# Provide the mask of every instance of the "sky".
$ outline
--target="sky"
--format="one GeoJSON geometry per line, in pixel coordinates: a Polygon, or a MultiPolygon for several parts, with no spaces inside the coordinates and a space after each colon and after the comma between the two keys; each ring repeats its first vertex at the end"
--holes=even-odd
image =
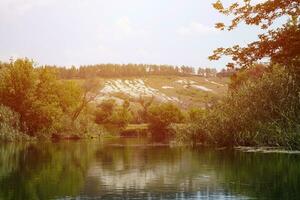
{"type": "MultiPolygon", "coordinates": [[[[257,35],[261,31],[257,28],[243,25],[231,32],[221,31],[214,29],[214,24],[221,21],[228,22],[230,18],[222,15],[212,8],[212,4],[216,0],[0,0],[0,60],[6,61],[12,58],[21,58],[26,57],[32,59],[39,65],[47,64],[65,66],[104,63],[134,63],[157,64],[186,65],[196,67],[214,67],[218,69],[224,68],[229,59],[225,57],[219,61],[209,61],[208,57],[215,48],[231,46],[235,44],[244,44],[257,39],[257,35]]],[[[234,0],[223,0],[226,6],[234,0]]]]}

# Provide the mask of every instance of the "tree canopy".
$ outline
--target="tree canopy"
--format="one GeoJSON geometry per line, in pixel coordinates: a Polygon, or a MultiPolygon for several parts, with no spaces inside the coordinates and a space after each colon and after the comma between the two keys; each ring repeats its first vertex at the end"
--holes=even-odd
{"type": "MultiPolygon", "coordinates": [[[[227,66],[232,68],[237,67],[247,68],[251,66],[255,63],[264,59],[268,59],[273,63],[281,64],[284,66],[288,65],[292,66],[299,62],[300,48],[300,26],[299,22],[300,8],[300,0],[268,0],[255,4],[250,1],[252,0],[244,0],[243,3],[236,2],[225,8],[222,2],[219,0],[212,6],[221,13],[227,16],[233,16],[230,24],[226,25],[222,22],[215,23],[217,29],[230,31],[236,28],[239,24],[244,23],[247,25],[251,25],[258,26],[266,31],[265,33],[258,35],[259,40],[252,42],[245,46],[235,45],[233,47],[225,48],[221,47],[216,49],[209,58],[211,60],[217,60],[224,56],[229,56],[233,59],[227,66]],[[282,20],[286,21],[282,25],[276,28],[272,27],[273,24],[282,20]]],[[[293,69],[299,71],[295,66],[293,69]]]]}
{"type": "Polygon", "coordinates": [[[0,104],[8,107],[20,115],[20,119],[22,131],[30,135],[36,135],[42,133],[56,133],[63,125],[61,122],[63,117],[73,115],[79,106],[82,93],[81,88],[73,82],[65,82],[59,81],[53,71],[47,68],[34,68],[34,63],[27,59],[19,59],[5,64],[1,64],[0,76],[2,81],[0,84],[0,104]]]}

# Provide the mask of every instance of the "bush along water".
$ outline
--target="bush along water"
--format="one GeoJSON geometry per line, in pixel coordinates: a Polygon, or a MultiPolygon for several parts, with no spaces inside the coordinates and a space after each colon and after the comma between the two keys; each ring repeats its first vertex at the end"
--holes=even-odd
{"type": "Polygon", "coordinates": [[[198,142],[209,144],[224,146],[233,146],[237,145],[252,146],[258,145],[279,146],[283,146],[289,149],[300,149],[300,86],[295,74],[291,73],[283,67],[275,65],[267,70],[259,77],[255,79],[250,79],[245,81],[239,85],[238,89],[231,90],[223,101],[214,105],[211,109],[198,113],[196,117],[194,115],[194,121],[182,134],[191,134],[183,138],[192,138],[198,142]]]}
{"type": "Polygon", "coordinates": [[[1,105],[0,106],[0,140],[3,141],[12,141],[29,140],[29,136],[28,136],[21,132],[20,127],[19,115],[15,112],[14,112],[9,108],[5,106],[1,105]]]}
{"type": "Polygon", "coordinates": [[[93,117],[87,112],[88,104],[93,98],[92,88],[99,88],[92,81],[84,83],[82,86],[72,81],[62,81],[57,78],[54,72],[47,68],[34,68],[34,63],[27,59],[19,59],[8,63],[0,63],[0,94],[0,104],[6,107],[1,107],[1,130],[2,138],[14,138],[19,130],[34,138],[51,138],[53,135],[58,136],[62,136],[66,134],[78,135],[78,137],[84,137],[91,133],[96,133],[100,135],[98,126],[94,121],[93,117]]]}

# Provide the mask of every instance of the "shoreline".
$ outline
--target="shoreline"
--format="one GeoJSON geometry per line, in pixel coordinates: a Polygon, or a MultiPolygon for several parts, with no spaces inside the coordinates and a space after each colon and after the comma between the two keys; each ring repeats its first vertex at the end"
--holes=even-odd
{"type": "Polygon", "coordinates": [[[300,150],[289,150],[285,149],[282,147],[270,147],[266,146],[256,147],[242,146],[238,146],[233,148],[235,149],[235,150],[247,153],[272,153],[289,154],[300,154],[300,150]]]}
{"type": "MultiPolygon", "coordinates": [[[[283,154],[300,154],[300,150],[288,150],[283,147],[261,146],[243,146],[225,147],[227,146],[222,147],[212,146],[200,144],[180,144],[173,141],[169,141],[165,143],[158,142],[154,142],[137,144],[124,144],[112,143],[108,146],[117,147],[121,147],[125,146],[130,147],[197,147],[210,148],[219,151],[231,149],[241,152],[246,153],[259,153],[268,154],[272,153],[283,154]]],[[[0,143],[15,143],[23,142],[27,143],[34,142],[49,142],[54,143],[68,141],[74,142],[81,141],[85,140],[85,141],[89,140],[91,141],[96,139],[100,139],[103,141],[108,140],[106,141],[112,140],[140,138],[142,137],[128,137],[120,136],[116,137],[104,136],[98,136],[78,137],[77,134],[75,138],[74,135],[68,135],[63,137],[53,137],[45,139],[47,140],[43,140],[36,138],[32,138],[29,140],[4,141],[0,141],[0,143]]]]}

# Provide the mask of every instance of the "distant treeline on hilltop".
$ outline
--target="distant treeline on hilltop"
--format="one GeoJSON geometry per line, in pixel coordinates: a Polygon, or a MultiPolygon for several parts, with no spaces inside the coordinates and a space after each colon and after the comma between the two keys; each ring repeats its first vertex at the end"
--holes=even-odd
{"type": "Polygon", "coordinates": [[[181,76],[196,75],[206,77],[214,77],[218,75],[227,76],[227,73],[224,73],[224,69],[221,74],[220,72],[219,74],[215,68],[200,68],[199,67],[197,71],[194,67],[183,66],[159,65],[135,64],[99,64],[95,65],[84,65],[77,68],[73,66],[71,68],[52,66],[47,65],[42,67],[50,68],[56,71],[60,78],[65,79],[70,79],[79,78],[86,79],[84,78],[105,77],[112,77],[133,76],[161,75],[176,75],[181,76]]]}

